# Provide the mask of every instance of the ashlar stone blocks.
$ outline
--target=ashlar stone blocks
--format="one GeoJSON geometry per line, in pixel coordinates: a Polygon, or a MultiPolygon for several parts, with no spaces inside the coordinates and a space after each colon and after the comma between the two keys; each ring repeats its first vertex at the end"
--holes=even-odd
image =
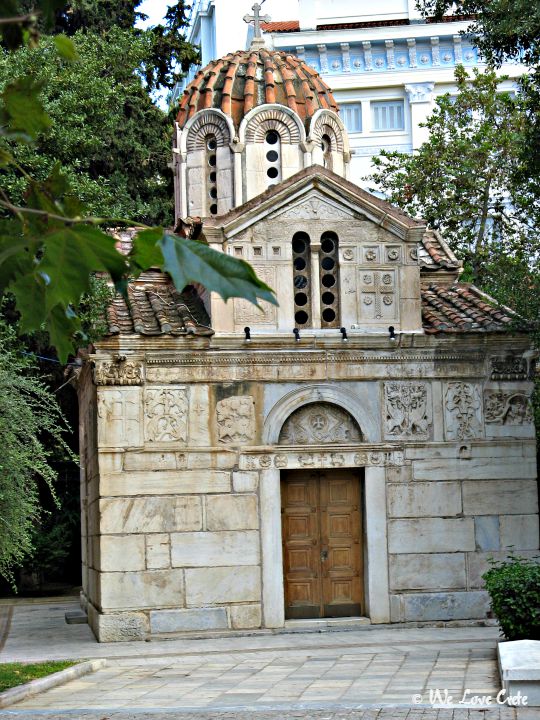
{"type": "Polygon", "coordinates": [[[256,602],[260,600],[261,592],[260,566],[247,566],[245,567],[216,567],[189,569],[185,570],[186,588],[186,603],[188,607],[200,607],[225,603],[256,602]]]}
{"type": "Polygon", "coordinates": [[[194,533],[171,533],[171,559],[173,567],[208,567],[254,565],[260,563],[259,537],[257,532],[253,530],[241,531],[204,532],[194,533]]]}

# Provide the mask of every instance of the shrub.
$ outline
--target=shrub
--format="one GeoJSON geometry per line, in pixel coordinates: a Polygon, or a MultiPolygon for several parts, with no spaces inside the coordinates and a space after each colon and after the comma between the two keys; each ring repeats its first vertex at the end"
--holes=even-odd
{"type": "Polygon", "coordinates": [[[483,576],[487,590],[490,596],[492,608],[501,626],[504,636],[509,640],[527,639],[540,640],[540,565],[537,558],[529,559],[511,554],[508,559],[501,561],[490,560],[492,566],[483,576]]]}

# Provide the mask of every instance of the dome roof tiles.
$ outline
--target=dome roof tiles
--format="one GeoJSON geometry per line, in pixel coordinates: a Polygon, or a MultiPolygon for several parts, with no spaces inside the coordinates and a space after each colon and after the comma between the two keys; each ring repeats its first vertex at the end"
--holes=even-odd
{"type": "Polygon", "coordinates": [[[328,109],[338,112],[338,107],[330,89],[315,70],[293,55],[278,51],[253,47],[248,50],[229,54],[223,58],[212,62],[205,68],[199,71],[193,80],[187,87],[181,100],[177,121],[182,129],[191,117],[201,109],[218,108],[231,117],[237,130],[244,116],[255,107],[265,104],[279,104],[288,107],[300,116],[305,123],[318,109],[328,109]]]}

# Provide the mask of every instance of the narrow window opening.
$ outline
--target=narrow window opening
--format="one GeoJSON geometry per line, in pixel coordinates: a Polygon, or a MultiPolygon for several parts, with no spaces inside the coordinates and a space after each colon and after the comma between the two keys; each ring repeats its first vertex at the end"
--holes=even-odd
{"type": "Polygon", "coordinates": [[[275,130],[269,130],[265,136],[265,152],[266,164],[267,188],[281,181],[281,139],[279,133],[275,130]]]}
{"type": "Polygon", "coordinates": [[[293,282],[295,321],[296,327],[304,327],[309,324],[311,317],[311,307],[310,294],[311,290],[310,277],[310,238],[305,232],[297,232],[293,237],[292,243],[293,257],[293,282]]]}
{"type": "Polygon", "coordinates": [[[338,237],[336,233],[329,231],[321,235],[321,245],[319,258],[320,268],[319,266],[321,290],[321,328],[340,327],[339,301],[339,276],[338,253],[338,237]]]}
{"type": "Polygon", "coordinates": [[[216,153],[217,147],[217,140],[215,134],[208,134],[205,139],[207,167],[206,174],[207,206],[210,215],[217,215],[218,209],[216,201],[218,197],[217,176],[216,168],[217,164],[217,157],[216,153]]]}
{"type": "Polygon", "coordinates": [[[323,164],[325,168],[332,169],[332,144],[330,136],[328,134],[324,134],[321,139],[321,147],[323,154],[323,164]]]}

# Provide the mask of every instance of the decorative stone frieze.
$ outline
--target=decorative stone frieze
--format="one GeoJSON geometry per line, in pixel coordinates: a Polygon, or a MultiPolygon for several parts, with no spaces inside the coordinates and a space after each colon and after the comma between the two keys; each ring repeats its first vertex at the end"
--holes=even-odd
{"type": "Polygon", "coordinates": [[[508,355],[506,356],[496,356],[491,358],[491,379],[496,381],[527,380],[530,374],[530,363],[527,362],[527,359],[521,356],[508,355]]]}
{"type": "Polygon", "coordinates": [[[325,443],[342,444],[362,442],[361,432],[353,418],[346,411],[327,403],[314,403],[303,407],[294,412],[284,424],[279,437],[279,444],[286,445],[309,445],[325,443]]]}
{"type": "Polygon", "coordinates": [[[485,422],[503,425],[521,425],[531,423],[533,419],[531,403],[527,395],[517,392],[509,392],[493,390],[484,390],[484,408],[485,422]]]}
{"type": "Polygon", "coordinates": [[[144,404],[145,408],[144,419],[144,430],[145,440],[152,442],[187,442],[188,432],[188,397],[186,388],[173,389],[169,387],[153,387],[144,391],[144,404]]]}
{"type": "Polygon", "coordinates": [[[396,381],[384,383],[385,416],[384,423],[384,431],[386,439],[413,439],[420,440],[429,438],[430,431],[432,424],[432,412],[431,389],[429,384],[425,383],[405,382],[396,381]]]}
{"type": "Polygon", "coordinates": [[[254,401],[252,396],[234,396],[219,401],[216,405],[216,418],[218,434],[218,442],[225,444],[240,444],[252,442],[255,436],[255,424],[254,401]]]}
{"type": "Polygon", "coordinates": [[[122,355],[118,355],[109,360],[95,361],[94,370],[94,383],[97,385],[142,385],[144,381],[143,363],[129,359],[122,355]]]}
{"type": "Polygon", "coordinates": [[[481,402],[478,387],[470,383],[458,382],[452,382],[447,384],[444,403],[445,415],[445,432],[447,440],[463,440],[481,437],[482,430],[481,402]]]}
{"type": "Polygon", "coordinates": [[[405,461],[404,452],[401,448],[397,449],[384,448],[354,451],[333,451],[320,448],[313,451],[311,447],[308,452],[300,452],[296,449],[277,453],[258,451],[243,454],[240,458],[240,469],[249,471],[274,469],[284,469],[325,468],[332,469],[370,466],[381,467],[398,467],[403,465],[405,461]]]}

